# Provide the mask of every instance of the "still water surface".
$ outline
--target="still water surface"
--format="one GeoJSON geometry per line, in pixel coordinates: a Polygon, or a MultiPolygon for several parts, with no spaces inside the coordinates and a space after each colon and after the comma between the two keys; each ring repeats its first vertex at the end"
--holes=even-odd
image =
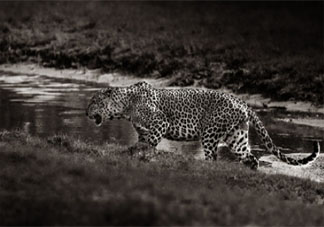
{"type": "MultiPolygon", "coordinates": [[[[128,121],[124,120],[116,120],[104,123],[102,127],[96,127],[93,122],[88,120],[85,115],[85,109],[89,100],[94,92],[99,88],[80,82],[65,81],[61,79],[50,78],[38,75],[28,75],[10,74],[0,71],[0,130],[4,129],[11,130],[9,129],[21,128],[33,135],[44,136],[42,137],[51,136],[58,133],[62,133],[74,136],[87,141],[94,141],[99,144],[106,142],[112,142],[124,145],[130,145],[135,143],[137,139],[136,133],[128,121]]],[[[324,132],[324,126],[316,127],[294,124],[288,121],[291,119],[314,119],[323,124],[324,116],[306,113],[290,113],[280,110],[268,110],[258,110],[258,114],[264,123],[275,143],[280,147],[286,148],[283,151],[292,152],[310,152],[312,149],[312,143],[313,139],[320,140],[323,148],[324,132]],[[283,119],[286,121],[281,121],[277,119],[283,119]]],[[[196,143],[184,143],[164,141],[159,147],[161,148],[182,151],[185,150],[196,150],[200,148],[196,143]]],[[[252,147],[256,149],[259,147],[256,144],[260,143],[252,129],[250,135],[252,147]]]]}
{"type": "Polygon", "coordinates": [[[91,96],[98,88],[92,87],[83,83],[67,82],[60,79],[55,79],[37,75],[19,75],[0,73],[0,129],[9,129],[21,128],[27,131],[33,135],[45,136],[51,136],[58,133],[68,134],[88,140],[94,140],[99,143],[104,142],[116,142],[127,145],[136,142],[136,134],[130,126],[129,122],[123,120],[119,121],[112,121],[100,128],[96,127],[94,123],[88,120],[85,115],[85,110],[87,103],[91,96]]]}

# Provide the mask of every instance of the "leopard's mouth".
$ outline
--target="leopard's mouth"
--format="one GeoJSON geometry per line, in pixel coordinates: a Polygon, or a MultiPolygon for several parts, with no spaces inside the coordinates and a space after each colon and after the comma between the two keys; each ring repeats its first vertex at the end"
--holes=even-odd
{"type": "Polygon", "coordinates": [[[101,115],[97,114],[95,116],[94,114],[95,123],[97,126],[101,126],[102,122],[102,118],[101,115]]]}

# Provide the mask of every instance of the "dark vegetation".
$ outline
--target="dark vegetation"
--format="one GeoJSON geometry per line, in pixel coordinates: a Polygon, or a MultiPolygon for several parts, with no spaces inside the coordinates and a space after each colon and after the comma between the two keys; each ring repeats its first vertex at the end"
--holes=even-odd
{"type": "Polygon", "coordinates": [[[197,226],[208,225],[232,225],[311,226],[323,226],[324,222],[323,208],[324,194],[324,184],[291,177],[276,175],[267,175],[249,169],[240,164],[221,161],[216,163],[195,160],[191,157],[162,152],[151,155],[155,161],[145,158],[145,150],[140,154],[120,146],[109,144],[100,146],[62,135],[58,135],[44,139],[33,137],[20,131],[1,131],[0,139],[0,225],[193,225],[197,226]]]}
{"type": "Polygon", "coordinates": [[[135,74],[144,77],[165,77],[170,76],[178,78],[171,85],[192,85],[195,81],[210,88],[225,86],[239,92],[260,93],[273,98],[283,100],[307,100],[319,105],[324,104],[323,93],[324,84],[323,59],[323,2],[246,2],[240,3],[234,2],[96,2],[0,2],[0,63],[11,63],[25,61],[32,61],[44,66],[60,68],[101,68],[104,72],[119,71],[135,74]]]}

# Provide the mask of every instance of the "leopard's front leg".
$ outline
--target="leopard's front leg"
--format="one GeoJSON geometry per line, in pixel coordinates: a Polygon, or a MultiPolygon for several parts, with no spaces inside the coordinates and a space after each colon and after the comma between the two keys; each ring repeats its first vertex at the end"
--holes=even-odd
{"type": "Polygon", "coordinates": [[[133,125],[136,130],[138,134],[138,142],[129,149],[132,154],[139,157],[140,160],[150,161],[154,158],[156,151],[155,147],[156,147],[166,133],[169,126],[169,124],[166,120],[163,115],[158,115],[154,114],[156,115],[152,115],[147,124],[139,122],[133,122],[133,125]]]}
{"type": "Polygon", "coordinates": [[[164,116],[163,114],[153,114],[147,122],[145,122],[146,124],[134,122],[133,124],[138,134],[138,142],[140,143],[144,143],[148,144],[153,147],[156,147],[166,133],[169,126],[169,124],[167,120],[164,116]]]}

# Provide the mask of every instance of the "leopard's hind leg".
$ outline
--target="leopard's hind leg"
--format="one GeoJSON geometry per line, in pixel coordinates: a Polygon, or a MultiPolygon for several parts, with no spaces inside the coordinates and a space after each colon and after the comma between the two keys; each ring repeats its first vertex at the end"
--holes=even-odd
{"type": "Polygon", "coordinates": [[[220,139],[224,136],[225,132],[221,132],[214,126],[207,128],[204,132],[202,136],[202,144],[205,156],[205,160],[212,160],[216,161],[218,156],[217,151],[218,145],[220,141],[220,139]]]}
{"type": "Polygon", "coordinates": [[[259,162],[257,158],[251,153],[251,149],[249,144],[248,142],[248,138],[249,122],[244,122],[242,123],[233,128],[227,135],[225,139],[226,144],[227,144],[230,149],[239,159],[242,163],[248,166],[252,169],[256,170],[259,166],[259,162]]]}

